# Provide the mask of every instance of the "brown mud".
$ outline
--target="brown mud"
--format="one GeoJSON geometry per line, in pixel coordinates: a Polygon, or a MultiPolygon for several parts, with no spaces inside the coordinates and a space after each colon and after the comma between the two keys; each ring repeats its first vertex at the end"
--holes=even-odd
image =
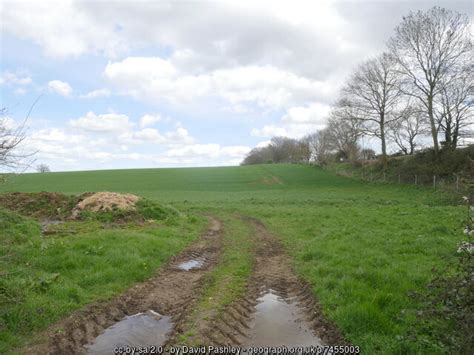
{"type": "Polygon", "coordinates": [[[254,226],[256,238],[256,247],[254,269],[245,293],[241,298],[236,300],[223,311],[218,317],[197,326],[199,334],[196,341],[203,344],[248,346],[253,345],[280,346],[305,345],[348,345],[335,325],[325,320],[320,307],[314,298],[310,285],[297,277],[292,268],[288,257],[281,243],[267,231],[263,223],[254,218],[244,217],[246,221],[254,226]]]}
{"type": "Polygon", "coordinates": [[[169,335],[180,332],[183,317],[191,311],[195,302],[199,298],[206,273],[217,263],[221,251],[222,229],[221,222],[214,218],[210,218],[210,226],[207,232],[196,242],[187,248],[179,255],[171,259],[156,276],[131,288],[121,295],[110,301],[89,305],[54,325],[40,335],[40,343],[21,350],[21,353],[34,354],[87,354],[86,345],[91,345],[97,337],[110,327],[131,316],[152,311],[169,318],[174,326],[169,335]],[[199,255],[204,255],[206,261],[201,267],[186,271],[182,270],[177,266],[199,255]]]}

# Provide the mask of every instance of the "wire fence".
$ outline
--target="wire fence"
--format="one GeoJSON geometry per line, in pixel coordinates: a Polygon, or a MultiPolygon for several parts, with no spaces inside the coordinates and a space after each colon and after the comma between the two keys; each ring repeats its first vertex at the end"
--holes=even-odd
{"type": "Polygon", "coordinates": [[[426,186],[438,189],[449,189],[461,191],[464,191],[474,184],[474,176],[462,174],[443,175],[411,174],[376,172],[368,172],[349,170],[343,170],[337,172],[338,175],[371,182],[378,182],[383,183],[426,186]]]}

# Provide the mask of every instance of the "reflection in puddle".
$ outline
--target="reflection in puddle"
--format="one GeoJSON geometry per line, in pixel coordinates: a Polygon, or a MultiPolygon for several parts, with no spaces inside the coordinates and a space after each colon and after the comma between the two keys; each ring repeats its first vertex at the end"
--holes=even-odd
{"type": "Polygon", "coordinates": [[[189,271],[189,270],[201,268],[204,265],[205,261],[206,260],[200,259],[193,259],[182,263],[178,265],[178,267],[180,270],[189,271]]]}
{"type": "Polygon", "coordinates": [[[304,319],[304,313],[295,303],[287,303],[271,290],[258,299],[259,304],[255,307],[257,308],[250,326],[249,345],[268,346],[299,346],[322,345],[321,341],[318,337],[314,336],[308,324],[304,319]]]}
{"type": "Polygon", "coordinates": [[[96,338],[92,345],[85,345],[88,354],[113,354],[116,346],[149,346],[153,345],[158,346],[163,345],[167,339],[168,334],[172,328],[171,318],[167,316],[162,316],[154,311],[149,311],[145,313],[140,313],[126,317],[122,320],[108,328],[100,335],[96,338]]]}

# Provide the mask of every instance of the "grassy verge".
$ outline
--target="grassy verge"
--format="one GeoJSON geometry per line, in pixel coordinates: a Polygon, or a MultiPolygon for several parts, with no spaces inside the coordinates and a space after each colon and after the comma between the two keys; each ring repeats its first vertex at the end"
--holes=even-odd
{"type": "Polygon", "coordinates": [[[31,340],[35,332],[39,331],[73,311],[89,303],[109,299],[128,288],[133,284],[144,280],[152,275],[157,268],[171,256],[178,252],[201,233],[206,224],[204,218],[179,218],[147,225],[116,229],[100,229],[100,225],[88,224],[86,230],[77,229],[75,234],[60,233],[52,236],[41,236],[39,224],[35,221],[0,209],[0,313],[0,353],[4,353],[31,340]]]}
{"type": "Polygon", "coordinates": [[[198,327],[205,322],[215,318],[224,310],[227,305],[243,294],[248,279],[251,273],[252,265],[252,249],[253,245],[252,234],[250,227],[237,217],[223,214],[215,214],[224,222],[224,237],[223,252],[220,263],[216,266],[208,276],[205,282],[205,289],[201,298],[190,316],[185,328],[184,333],[178,339],[180,343],[194,345],[201,345],[198,333],[198,327]]]}

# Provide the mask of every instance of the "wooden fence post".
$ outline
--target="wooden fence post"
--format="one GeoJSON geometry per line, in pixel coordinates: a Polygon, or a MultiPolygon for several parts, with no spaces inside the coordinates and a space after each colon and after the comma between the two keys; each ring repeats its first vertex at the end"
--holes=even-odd
{"type": "Polygon", "coordinates": [[[415,185],[417,185],[417,175],[415,175],[415,185]]]}
{"type": "Polygon", "coordinates": [[[433,175],[433,187],[436,188],[436,175],[433,175]]]}

